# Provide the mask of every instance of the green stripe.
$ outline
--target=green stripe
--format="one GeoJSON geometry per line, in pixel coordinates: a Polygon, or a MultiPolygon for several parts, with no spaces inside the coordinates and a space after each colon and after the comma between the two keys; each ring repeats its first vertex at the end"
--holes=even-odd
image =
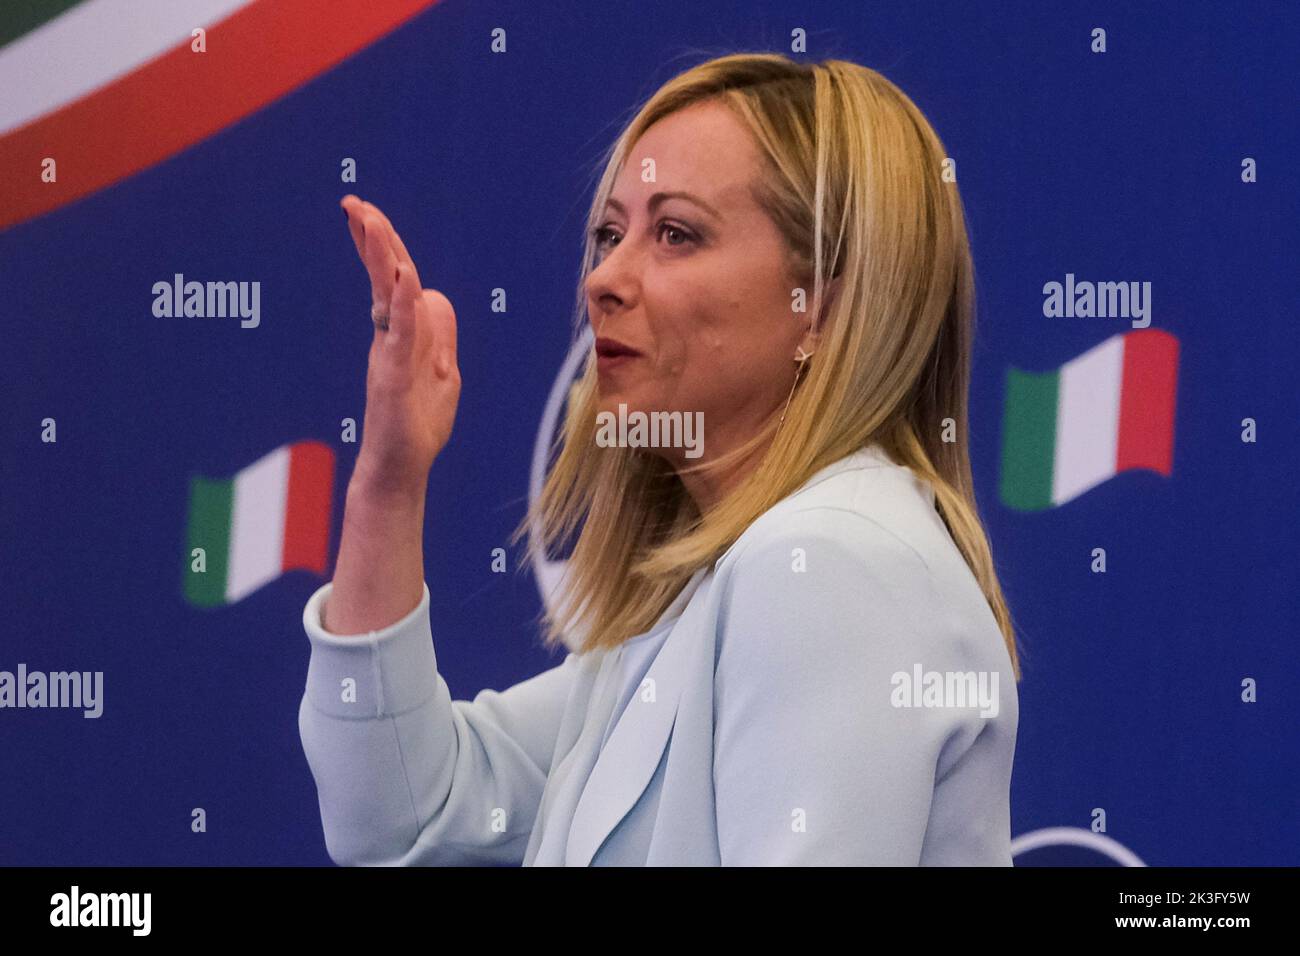
{"type": "Polygon", "coordinates": [[[0,48],[60,15],[70,8],[88,0],[0,0],[0,48]]]}
{"type": "Polygon", "coordinates": [[[196,476],[191,478],[187,545],[184,567],[184,589],[186,597],[191,604],[201,607],[215,607],[226,604],[226,582],[228,571],[229,546],[234,480],[213,480],[196,476]],[[205,552],[205,572],[193,572],[193,548],[203,548],[205,552]]]}
{"type": "Polygon", "coordinates": [[[1004,412],[1000,496],[1008,507],[1026,511],[1039,510],[1051,507],[1052,484],[1059,382],[1059,371],[1028,373],[1011,368],[1008,372],[1004,412]]]}

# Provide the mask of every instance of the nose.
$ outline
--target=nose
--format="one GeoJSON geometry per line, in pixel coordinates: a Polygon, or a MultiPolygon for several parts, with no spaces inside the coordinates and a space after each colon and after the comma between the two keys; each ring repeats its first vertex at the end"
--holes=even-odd
{"type": "Polygon", "coordinates": [[[626,240],[622,240],[612,248],[606,251],[588,273],[585,283],[585,288],[591,320],[596,323],[607,316],[630,306],[635,300],[636,281],[634,259],[630,249],[625,249],[626,240]]]}

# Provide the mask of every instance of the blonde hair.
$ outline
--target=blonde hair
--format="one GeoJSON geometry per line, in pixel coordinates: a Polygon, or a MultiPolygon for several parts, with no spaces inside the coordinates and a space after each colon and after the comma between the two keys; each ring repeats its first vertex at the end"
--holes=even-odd
{"type": "Polygon", "coordinates": [[[591,206],[574,319],[580,338],[586,328],[585,280],[595,266],[593,232],[629,150],[652,124],[677,110],[708,100],[727,104],[749,131],[766,163],[754,196],[783,233],[791,252],[793,274],[811,279],[814,315],[821,316],[827,284],[837,275],[841,284],[826,308],[815,355],[793,372],[792,395],[783,422],[774,414],[727,462],[769,442],[757,466],[702,516],[669,462],[640,448],[598,447],[594,441],[598,403],[594,361],[571,387],[565,419],[551,451],[556,460],[513,540],[530,531],[528,553],[535,559],[579,532],[566,568],[564,591],[554,610],[544,609],[544,642],[553,647],[566,631],[582,635],[578,649],[611,648],[650,629],[695,571],[716,561],[753,521],[825,466],[873,442],[934,487],[937,510],[978,582],[1004,637],[1017,681],[1021,677],[1014,630],[975,502],[966,428],[974,317],[973,269],[959,193],[941,176],[947,151],[921,112],[904,93],[876,71],[840,59],[805,65],[778,54],[744,53],[713,58],[674,77],[650,97],[601,159],[605,166],[591,206]],[[957,424],[956,441],[943,441],[943,421],[950,417],[957,424]]]}

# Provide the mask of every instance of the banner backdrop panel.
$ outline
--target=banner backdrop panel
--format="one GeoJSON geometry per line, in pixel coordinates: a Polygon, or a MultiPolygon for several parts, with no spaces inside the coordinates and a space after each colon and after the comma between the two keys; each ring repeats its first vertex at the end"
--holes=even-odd
{"type": "Polygon", "coordinates": [[[423,277],[456,305],[463,386],[455,432],[428,481],[425,564],[439,668],[457,700],[517,683],[559,661],[539,643],[538,612],[563,560],[532,568],[508,538],[523,516],[568,389],[589,349],[571,323],[584,224],[602,153],[640,102],[669,77],[715,55],[750,50],[852,60],[883,72],[917,103],[945,141],[966,207],[977,276],[978,316],[969,429],[977,496],[1024,653],[1012,823],[1017,865],[1300,865],[1297,473],[1297,75],[1298,7],[1278,3],[1143,5],[820,3],[497,4],[447,0],[86,0],[5,6],[0,15],[0,300],[3,313],[0,684],[0,865],[329,864],[297,721],[309,650],[302,607],[334,571],[347,487],[362,436],[370,293],[338,203],[352,191],[390,216],[423,277]]]}

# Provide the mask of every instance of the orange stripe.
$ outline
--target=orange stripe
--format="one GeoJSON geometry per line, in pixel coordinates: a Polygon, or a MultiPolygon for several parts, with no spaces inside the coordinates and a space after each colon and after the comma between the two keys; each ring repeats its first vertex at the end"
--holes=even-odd
{"type": "Polygon", "coordinates": [[[318,441],[300,441],[291,445],[284,531],[284,542],[281,567],[284,572],[293,569],[308,569],[323,575],[327,565],[335,462],[334,451],[328,446],[318,441]]]}
{"type": "Polygon", "coordinates": [[[192,52],[188,41],[123,78],[9,134],[0,143],[0,229],[21,223],[84,197],[154,165],[199,142],[298,87],[389,32],[437,0],[259,0],[208,29],[205,54],[192,52]],[[57,162],[57,183],[41,182],[41,162],[48,156],[57,162]]]}

